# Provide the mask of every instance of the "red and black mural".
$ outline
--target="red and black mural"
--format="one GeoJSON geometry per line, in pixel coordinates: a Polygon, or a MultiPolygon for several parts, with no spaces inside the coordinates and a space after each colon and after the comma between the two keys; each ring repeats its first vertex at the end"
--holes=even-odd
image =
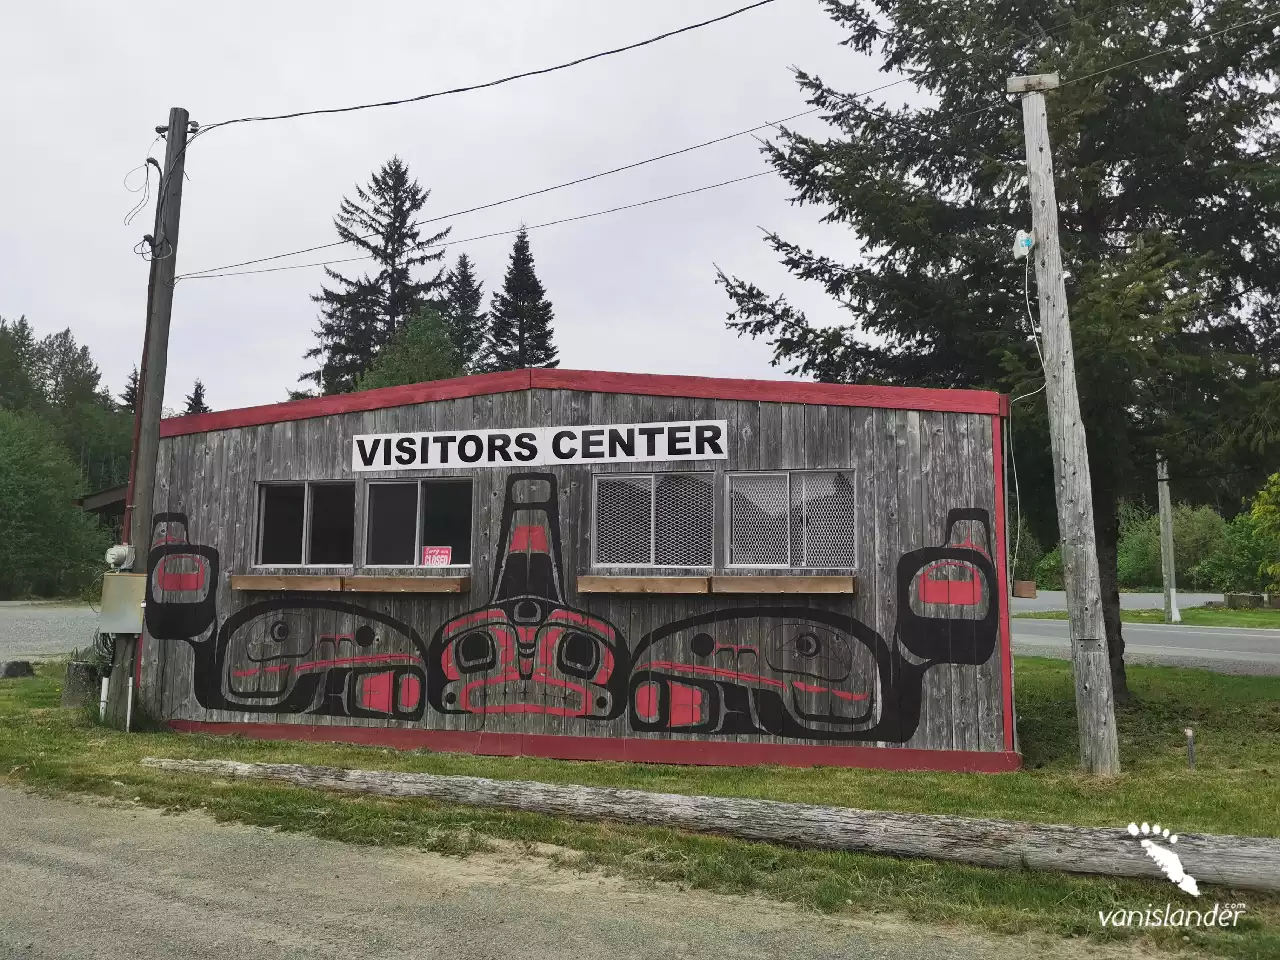
{"type": "Polygon", "coordinates": [[[940,545],[903,554],[896,567],[897,623],[889,638],[851,616],[812,605],[768,604],[708,610],[652,629],[632,647],[614,623],[566,602],[556,477],[546,472],[508,477],[490,601],[443,624],[426,644],[413,627],[381,612],[335,598],[274,599],[247,605],[219,622],[216,610],[218,551],[189,543],[185,515],[157,514],[150,559],[146,621],[149,634],[160,641],[183,640],[195,651],[194,696],[205,709],[268,714],[302,714],[418,722],[430,713],[454,717],[451,728],[503,727],[504,715],[527,714],[595,721],[624,720],[631,731],[709,737],[749,734],[833,742],[907,742],[919,726],[925,673],[936,664],[978,665],[990,659],[997,643],[1000,599],[988,511],[972,508],[951,509],[940,545]]]}

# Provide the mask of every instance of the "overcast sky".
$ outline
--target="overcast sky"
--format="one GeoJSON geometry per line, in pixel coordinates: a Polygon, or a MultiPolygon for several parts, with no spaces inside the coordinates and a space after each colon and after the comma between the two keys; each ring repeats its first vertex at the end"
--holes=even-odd
{"type": "MultiPolygon", "coordinates": [[[[132,249],[152,227],[153,206],[126,227],[121,221],[136,200],[121,180],[143,160],[170,106],[185,106],[202,125],[236,117],[405,97],[545,66],[632,42],[740,7],[745,0],[470,0],[466,3],[231,0],[210,4],[46,1],[10,7],[0,43],[5,209],[0,221],[0,316],[26,315],[40,334],[69,327],[94,356],[115,393],[141,354],[147,265],[132,249]]],[[[886,81],[876,61],[849,52],[817,0],[781,0],[732,20],[553,75],[417,104],[340,115],[231,126],[196,140],[187,156],[178,273],[333,241],[332,218],[342,198],[395,153],[432,194],[423,215],[439,215],[593,173],[806,110],[788,66],[797,65],[852,93],[886,81]]],[[[739,339],[723,326],[729,301],[714,281],[714,265],[793,298],[821,322],[843,317],[821,291],[789,278],[761,239],[761,227],[846,258],[854,240],[846,230],[817,223],[823,210],[790,205],[787,185],[772,175],[705,193],[530,234],[537,269],[555,309],[555,335],[563,368],[777,378],[766,344],[739,339]]],[[[175,293],[166,404],[176,407],[199,376],[215,409],[281,401],[306,366],[301,354],[312,344],[321,269],[179,283],[175,293]]],[[[451,222],[457,239],[635,202],[765,170],[756,140],[745,138],[451,222]]],[[[512,240],[499,238],[449,246],[448,259],[467,251],[490,292],[500,283],[512,240]]],[[[794,127],[818,133],[822,122],[806,117],[794,127]]]]}

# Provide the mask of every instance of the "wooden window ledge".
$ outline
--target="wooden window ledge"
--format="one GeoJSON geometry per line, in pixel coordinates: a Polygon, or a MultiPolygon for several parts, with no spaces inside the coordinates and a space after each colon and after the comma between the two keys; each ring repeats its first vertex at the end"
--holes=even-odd
{"type": "Polygon", "coordinates": [[[397,577],[300,575],[240,575],[230,577],[231,590],[264,592],[271,591],[396,593],[461,593],[470,591],[470,576],[401,576],[397,577]]]}
{"type": "Polygon", "coordinates": [[[742,575],[738,576],[716,576],[711,578],[711,593],[716,594],[854,594],[856,590],[856,578],[852,576],[813,576],[793,575],[771,576],[742,575]]]}
{"type": "Polygon", "coordinates": [[[856,578],[849,576],[665,576],[646,577],[634,576],[593,575],[577,577],[577,588],[580,593],[597,594],[609,593],[632,594],[851,594],[856,593],[856,578]]]}
{"type": "Polygon", "coordinates": [[[627,593],[650,594],[706,594],[710,592],[710,577],[701,576],[600,576],[578,576],[577,581],[577,588],[580,593],[627,593]]]}

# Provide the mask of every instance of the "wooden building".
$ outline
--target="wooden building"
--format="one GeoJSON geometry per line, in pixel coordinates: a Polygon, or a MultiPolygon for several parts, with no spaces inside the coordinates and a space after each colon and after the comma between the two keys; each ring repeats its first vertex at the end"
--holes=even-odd
{"type": "Polygon", "coordinates": [[[993,393],[540,370],[502,373],[164,420],[148,568],[146,628],[138,665],[140,703],[177,729],[505,754],[719,764],[819,764],[996,771],[1017,767],[1006,581],[1002,435],[1007,399],[993,393]]]}

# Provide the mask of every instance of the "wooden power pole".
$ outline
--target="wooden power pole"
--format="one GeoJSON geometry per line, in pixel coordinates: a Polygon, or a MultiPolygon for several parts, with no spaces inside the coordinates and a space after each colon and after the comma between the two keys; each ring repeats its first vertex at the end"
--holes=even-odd
{"type": "MultiPolygon", "coordinates": [[[[167,146],[157,197],[155,229],[151,246],[151,269],[149,278],[146,327],[136,406],[134,444],[126,505],[124,537],[134,550],[133,569],[146,574],[151,541],[154,492],[167,363],[167,353],[176,269],[176,259],[189,118],[188,111],[177,106],[170,111],[166,132],[167,146]]],[[[140,635],[118,641],[114,653],[106,713],[106,720],[116,727],[126,726],[140,635]]]]}
{"type": "Polygon", "coordinates": [[[1029,254],[1035,259],[1047,403],[1058,518],[1070,628],[1081,764],[1088,773],[1109,775],[1120,772],[1111,675],[1102,608],[1088,453],[1080,411],[1058,231],[1058,213],[1044,91],[1058,86],[1057,74],[1009,78],[1006,91],[1021,94],[1032,214],[1033,246],[1029,254]]]}
{"type": "Polygon", "coordinates": [[[1180,623],[1181,619],[1177,604],[1174,545],[1173,534],[1173,520],[1167,462],[1163,455],[1157,455],[1157,470],[1162,576],[1164,592],[1164,610],[1166,623],[1180,623]]]}

